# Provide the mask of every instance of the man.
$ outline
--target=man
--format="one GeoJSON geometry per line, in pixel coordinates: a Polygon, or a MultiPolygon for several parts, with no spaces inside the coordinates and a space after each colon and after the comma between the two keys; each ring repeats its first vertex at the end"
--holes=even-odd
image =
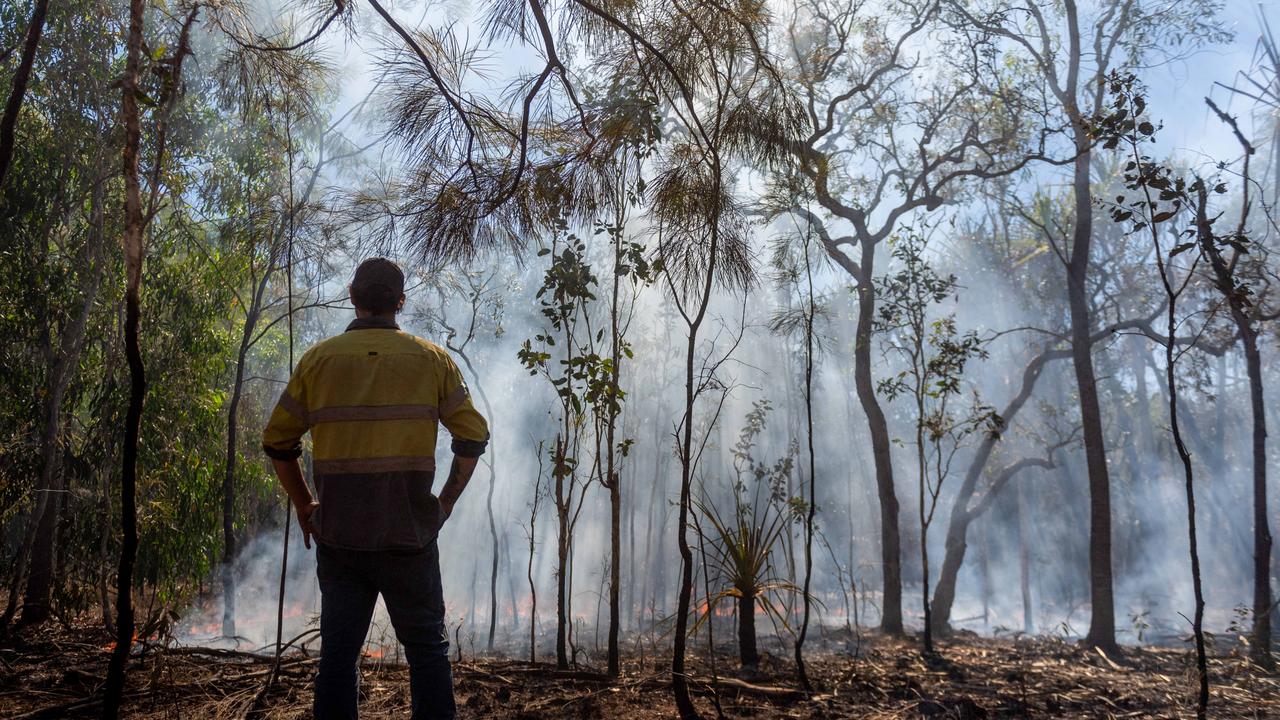
{"type": "Polygon", "coordinates": [[[404,304],[404,277],[397,265],[383,258],[372,258],[358,266],[349,289],[357,317],[342,334],[319,343],[302,356],[264,431],[264,448],[296,509],[307,548],[315,537],[321,604],[321,655],[315,688],[314,711],[318,718],[357,718],[357,665],[378,595],[382,596],[409,663],[413,718],[453,718],[455,713],[436,535],[469,481],[488,438],[486,421],[473,407],[459,369],[443,348],[399,330],[394,317],[404,304]],[[432,495],[438,422],[452,433],[453,462],[439,496],[432,495]],[[315,498],[300,470],[301,435],[312,432],[315,498]]]}

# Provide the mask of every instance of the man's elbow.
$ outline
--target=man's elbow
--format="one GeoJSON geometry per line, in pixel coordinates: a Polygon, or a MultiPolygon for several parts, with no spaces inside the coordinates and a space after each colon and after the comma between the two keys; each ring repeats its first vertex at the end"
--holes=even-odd
{"type": "Polygon", "coordinates": [[[301,442],[296,442],[291,446],[282,448],[277,444],[272,444],[264,441],[262,447],[265,454],[271,459],[287,462],[297,460],[301,455],[302,451],[301,442]]]}
{"type": "Polygon", "coordinates": [[[474,440],[458,437],[454,437],[451,448],[454,455],[459,457],[474,458],[480,457],[486,451],[488,435],[486,431],[484,440],[474,440]]]}

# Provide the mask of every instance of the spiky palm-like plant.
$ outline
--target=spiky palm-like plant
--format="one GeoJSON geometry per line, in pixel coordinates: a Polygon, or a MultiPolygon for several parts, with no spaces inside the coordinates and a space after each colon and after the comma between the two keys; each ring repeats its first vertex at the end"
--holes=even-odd
{"type": "Polygon", "coordinates": [[[694,626],[694,632],[725,601],[736,601],[740,663],[744,666],[756,666],[759,660],[756,638],[755,617],[758,606],[777,623],[789,629],[786,616],[776,601],[779,595],[800,591],[795,584],[775,575],[772,560],[774,548],[788,525],[788,516],[771,502],[751,504],[737,502],[732,515],[723,514],[709,503],[697,502],[699,513],[711,524],[702,530],[704,539],[711,549],[708,572],[714,572],[720,583],[720,590],[709,595],[694,626]]]}

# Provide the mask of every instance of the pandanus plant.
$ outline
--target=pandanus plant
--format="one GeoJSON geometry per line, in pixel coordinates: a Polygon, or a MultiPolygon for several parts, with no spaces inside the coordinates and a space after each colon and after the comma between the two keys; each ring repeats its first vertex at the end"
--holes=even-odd
{"type": "Polygon", "coordinates": [[[721,603],[736,599],[739,654],[742,667],[755,667],[759,661],[755,623],[757,607],[762,609],[775,623],[789,630],[786,615],[778,599],[781,595],[801,591],[796,585],[775,575],[772,559],[773,551],[789,524],[789,516],[772,501],[750,504],[736,501],[732,517],[726,517],[709,502],[696,502],[697,510],[710,527],[699,527],[709,551],[707,572],[720,589],[710,593],[694,626],[695,633],[703,622],[708,622],[721,603]]]}

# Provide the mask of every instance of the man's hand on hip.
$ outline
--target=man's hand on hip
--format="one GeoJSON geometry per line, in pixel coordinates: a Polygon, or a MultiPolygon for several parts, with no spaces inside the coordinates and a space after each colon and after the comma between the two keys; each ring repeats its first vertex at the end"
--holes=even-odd
{"type": "Polygon", "coordinates": [[[299,525],[304,535],[304,543],[307,548],[311,549],[311,539],[315,535],[311,520],[312,515],[319,506],[312,494],[303,477],[300,465],[297,459],[289,460],[272,459],[272,464],[276,474],[286,492],[297,511],[299,525]]]}
{"type": "Polygon", "coordinates": [[[305,547],[309,550],[312,546],[311,542],[315,533],[311,522],[311,518],[315,511],[320,505],[318,501],[313,501],[306,505],[300,506],[297,509],[298,524],[303,534],[305,547]]]}
{"type": "Polygon", "coordinates": [[[439,494],[439,499],[441,510],[444,520],[448,519],[451,515],[457,500],[465,489],[473,473],[478,462],[478,458],[470,457],[463,457],[455,455],[451,465],[449,475],[439,494]]]}

